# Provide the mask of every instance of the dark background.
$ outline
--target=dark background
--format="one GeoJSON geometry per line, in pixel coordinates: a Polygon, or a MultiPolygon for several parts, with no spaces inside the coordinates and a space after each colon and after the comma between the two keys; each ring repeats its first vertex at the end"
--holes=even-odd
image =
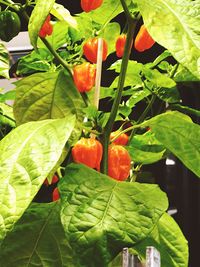
{"type": "MultiPolygon", "coordinates": [[[[164,160],[152,165],[148,165],[144,170],[152,172],[152,173],[156,181],[160,186],[168,195],[171,208],[177,208],[178,212],[173,216],[179,225],[189,243],[190,256],[189,263],[189,267],[197,267],[199,262],[199,251],[200,229],[200,180],[194,174],[184,167],[178,159],[174,158],[176,165],[166,165],[164,160]]],[[[198,83],[179,84],[179,91],[183,100],[183,105],[187,105],[192,108],[199,109],[200,107],[200,87],[198,83]]],[[[142,53],[132,50],[131,59],[144,63],[148,62],[156,58],[164,49],[157,44],[156,44],[149,50],[142,53]]],[[[55,2],[63,4],[66,8],[70,10],[71,14],[75,14],[81,12],[80,4],[80,0],[67,1],[61,0],[55,2]]],[[[108,57],[107,63],[104,63],[104,69],[117,59],[114,54],[108,57]]],[[[109,77],[105,72],[103,80],[104,85],[109,84],[112,78],[109,73],[109,77]]],[[[123,26],[125,23],[125,19],[123,15],[119,15],[115,20],[123,26]]],[[[46,198],[49,199],[50,192],[44,188],[42,189],[46,194],[46,198]]],[[[22,30],[28,29],[25,20],[22,24],[22,30]]],[[[199,123],[200,119],[196,117],[192,117],[194,122],[199,123]]],[[[44,199],[44,193],[43,195],[43,201],[44,199]]]]}

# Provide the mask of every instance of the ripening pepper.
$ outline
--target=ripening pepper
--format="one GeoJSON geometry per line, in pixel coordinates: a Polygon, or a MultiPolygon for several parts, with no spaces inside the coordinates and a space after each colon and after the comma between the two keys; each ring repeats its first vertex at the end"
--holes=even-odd
{"type": "Polygon", "coordinates": [[[96,9],[102,5],[103,1],[104,0],[81,0],[81,5],[82,9],[86,12],[89,12],[96,9]]]}
{"type": "MultiPolygon", "coordinates": [[[[129,138],[127,134],[123,133],[119,135],[113,142],[114,144],[121,145],[126,145],[128,142],[129,138]]],[[[112,132],[110,135],[110,140],[113,141],[111,140],[117,136],[115,135],[117,135],[121,132],[117,131],[114,131],[116,132],[112,132]]]]}
{"type": "Polygon", "coordinates": [[[84,93],[82,92],[87,92],[91,90],[95,83],[96,73],[96,69],[94,65],[89,63],[90,62],[84,62],[83,64],[77,65],[73,68],[73,76],[74,82],[79,92],[84,93]]]}
{"type": "Polygon", "coordinates": [[[97,140],[94,138],[81,138],[74,146],[72,149],[72,155],[73,161],[77,163],[81,163],[91,168],[95,169],[99,171],[100,169],[100,163],[102,158],[103,150],[102,144],[97,140]]]}
{"type": "MultiPolygon", "coordinates": [[[[98,38],[94,37],[86,41],[83,46],[83,53],[87,60],[93,63],[96,63],[97,61],[98,43],[98,38]]],[[[102,57],[102,61],[105,61],[107,57],[108,51],[108,47],[106,42],[103,38],[103,48],[102,57]]]]}
{"type": "Polygon", "coordinates": [[[53,27],[50,22],[51,17],[52,16],[48,15],[45,21],[40,30],[38,35],[40,36],[38,37],[45,38],[48,34],[49,36],[51,35],[53,31],[53,27]]]}
{"type": "Polygon", "coordinates": [[[125,34],[121,34],[117,39],[115,44],[116,52],[117,57],[121,58],[123,56],[125,47],[126,39],[127,38],[125,34]]]}
{"type": "Polygon", "coordinates": [[[145,26],[143,24],[140,28],[140,29],[136,37],[134,42],[134,46],[137,51],[142,52],[151,48],[155,43],[155,42],[150,35],[147,30],[145,26]]]}
{"type": "Polygon", "coordinates": [[[131,167],[131,160],[130,156],[128,152],[123,146],[119,145],[110,145],[108,149],[108,175],[113,178],[117,180],[122,181],[126,180],[129,176],[131,167]]]}
{"type": "Polygon", "coordinates": [[[0,14],[0,39],[3,41],[8,42],[13,38],[18,35],[18,34],[20,31],[21,24],[19,16],[18,17],[17,13],[6,10],[8,11],[1,11],[0,14]]]}
{"type": "Polygon", "coordinates": [[[53,201],[57,201],[60,197],[59,192],[57,187],[56,187],[53,192],[52,195],[53,201]]]}

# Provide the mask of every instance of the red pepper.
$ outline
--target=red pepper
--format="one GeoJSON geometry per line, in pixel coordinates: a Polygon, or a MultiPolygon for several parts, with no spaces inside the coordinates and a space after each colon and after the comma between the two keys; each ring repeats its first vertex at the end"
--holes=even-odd
{"type": "Polygon", "coordinates": [[[116,50],[116,53],[117,57],[121,58],[123,56],[125,47],[126,39],[126,35],[124,34],[122,34],[117,38],[115,46],[116,50]]]}
{"type": "Polygon", "coordinates": [[[150,35],[147,30],[145,26],[143,25],[142,25],[135,39],[134,46],[137,51],[142,52],[151,48],[155,43],[155,42],[150,35]]]}
{"type": "Polygon", "coordinates": [[[45,21],[40,30],[38,35],[42,38],[44,38],[48,35],[51,35],[53,31],[53,27],[50,22],[51,17],[49,16],[51,15],[48,15],[45,21]]]}
{"type": "Polygon", "coordinates": [[[81,64],[74,67],[73,72],[73,76],[74,82],[79,92],[84,93],[82,92],[87,92],[91,90],[95,83],[96,73],[96,69],[94,65],[87,62],[85,62],[81,64]]]}
{"type": "MultiPolygon", "coordinates": [[[[83,53],[87,60],[93,63],[96,63],[97,61],[98,44],[98,38],[92,38],[88,40],[87,41],[83,46],[83,53]]],[[[108,47],[106,42],[103,38],[103,48],[102,61],[105,61],[107,57],[108,49],[108,47]]]]}
{"type": "Polygon", "coordinates": [[[86,12],[89,12],[96,9],[102,5],[103,1],[104,0],[81,0],[81,5],[82,9],[86,12]]]}
{"type": "Polygon", "coordinates": [[[54,190],[52,195],[53,201],[57,201],[60,197],[59,192],[57,186],[54,190]]]}
{"type": "Polygon", "coordinates": [[[49,186],[49,185],[54,184],[58,182],[59,180],[57,175],[55,175],[52,177],[51,184],[49,184],[49,183],[48,179],[45,179],[44,184],[44,185],[49,186]]]}
{"type": "Polygon", "coordinates": [[[100,163],[102,158],[103,150],[102,144],[97,140],[93,138],[81,138],[74,146],[72,149],[72,155],[74,162],[79,163],[85,164],[87,166],[91,168],[93,168],[99,171],[100,169],[100,163]]]}
{"type": "MultiPolygon", "coordinates": [[[[117,137],[118,138],[114,140],[113,143],[119,145],[126,145],[128,142],[129,138],[127,134],[123,133],[117,137]]],[[[117,135],[121,132],[117,131],[114,131],[116,132],[112,132],[110,136],[111,141],[113,141],[111,140],[117,136],[115,135],[117,135]]]]}
{"type": "Polygon", "coordinates": [[[119,145],[110,145],[108,151],[108,175],[113,178],[117,180],[122,181],[126,180],[129,176],[131,167],[131,160],[130,156],[128,152],[123,146],[119,145]]]}

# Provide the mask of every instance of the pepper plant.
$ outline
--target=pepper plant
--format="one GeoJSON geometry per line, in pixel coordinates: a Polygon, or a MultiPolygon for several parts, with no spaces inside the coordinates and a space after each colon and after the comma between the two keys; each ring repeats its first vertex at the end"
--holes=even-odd
{"type": "MultiPolygon", "coordinates": [[[[168,208],[167,196],[157,185],[150,182],[142,183],[139,178],[144,166],[166,158],[171,153],[181,160],[184,165],[199,177],[200,145],[200,126],[193,122],[189,115],[200,115],[199,111],[182,105],[181,101],[179,83],[198,81],[200,77],[199,70],[199,2],[187,0],[151,0],[128,0],[80,1],[81,12],[75,15],[54,0],[28,0],[23,3],[1,0],[2,7],[0,17],[5,23],[0,25],[0,37],[4,42],[15,36],[17,32],[8,32],[10,13],[14,13],[19,25],[18,17],[27,21],[30,40],[34,50],[18,60],[16,75],[19,79],[15,83],[15,90],[0,95],[0,232],[0,266],[7,267],[41,266],[49,267],[74,266],[87,267],[120,266],[118,256],[124,247],[129,247],[143,262],[145,258],[145,247],[153,245],[161,252],[161,267],[188,267],[188,251],[187,242],[177,224],[167,212],[168,208]],[[159,44],[164,50],[155,59],[145,64],[131,59],[131,53],[151,53],[152,47],[159,44]],[[38,203],[34,200],[44,186],[49,187],[52,182],[56,187],[49,203],[38,203]],[[121,27],[114,19],[121,13],[127,22],[121,27]],[[115,75],[110,85],[104,83],[104,75],[115,75]],[[134,118],[137,107],[142,103],[144,110],[134,118]],[[113,54],[116,58],[110,65],[106,63],[113,54]],[[14,98],[14,104],[10,107],[6,101],[14,98]],[[105,71],[101,72],[102,60],[105,71]],[[124,40],[117,41],[122,35],[124,40]]],[[[9,78],[9,57],[3,42],[0,43],[0,75],[9,78]]]]}

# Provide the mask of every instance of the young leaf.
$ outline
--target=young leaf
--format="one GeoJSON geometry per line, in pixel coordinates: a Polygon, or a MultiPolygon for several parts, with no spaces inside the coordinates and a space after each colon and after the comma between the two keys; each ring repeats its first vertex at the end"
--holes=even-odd
{"type": "Polygon", "coordinates": [[[2,76],[8,79],[9,79],[9,57],[8,52],[4,45],[1,42],[0,45],[0,76],[2,76]]]}
{"type": "Polygon", "coordinates": [[[25,75],[34,73],[35,72],[43,72],[48,71],[51,69],[51,65],[50,63],[53,59],[53,57],[51,53],[46,49],[42,49],[42,48],[36,51],[34,50],[29,54],[23,57],[21,57],[18,63],[17,70],[17,74],[25,74],[25,75]]]}
{"type": "Polygon", "coordinates": [[[28,26],[28,29],[30,40],[31,43],[34,48],[37,49],[37,44],[38,34],[42,26],[50,12],[54,4],[55,0],[51,0],[45,1],[41,0],[37,0],[36,3],[36,4],[31,14],[28,26]]]}
{"type": "Polygon", "coordinates": [[[145,255],[146,247],[149,246],[154,246],[160,252],[161,256],[161,267],[188,267],[188,244],[179,227],[172,217],[166,213],[163,214],[158,223],[150,235],[145,239],[141,242],[137,244],[133,248],[138,255],[144,259],[145,255]]]}
{"type": "Polygon", "coordinates": [[[157,116],[144,123],[144,125],[148,125],[155,134],[156,139],[159,141],[168,149],[182,161],[184,165],[192,171],[200,178],[200,170],[199,166],[200,158],[200,148],[199,144],[200,136],[200,126],[188,120],[186,116],[178,112],[174,111],[175,112],[167,112],[163,114],[157,116]]]}
{"type": "Polygon", "coordinates": [[[104,267],[121,251],[124,246],[130,246],[135,244],[143,239],[150,233],[161,216],[168,206],[168,202],[165,194],[155,185],[121,182],[115,180],[97,172],[83,165],[75,164],[70,164],[66,169],[66,174],[59,184],[59,188],[61,195],[61,202],[62,206],[61,215],[61,219],[65,232],[67,238],[73,250],[78,257],[77,267],[90,267],[99,266],[104,267]]]}
{"type": "Polygon", "coordinates": [[[72,261],[73,252],[67,242],[60,219],[60,207],[59,202],[44,204],[32,203],[14,227],[13,231],[6,237],[2,244],[0,252],[0,266],[9,267],[13,266],[18,267],[32,266],[49,267],[75,267],[72,261]]]}
{"type": "Polygon", "coordinates": [[[47,120],[36,122],[29,122],[18,127],[12,131],[1,140],[0,145],[0,196],[0,241],[4,238],[7,232],[11,230],[15,222],[19,219],[30,203],[42,184],[61,156],[64,146],[70,136],[75,124],[75,117],[68,116],[67,119],[47,120]]]}
{"type": "Polygon", "coordinates": [[[66,117],[72,114],[76,114],[78,121],[82,116],[82,109],[84,105],[81,97],[74,85],[72,79],[69,74],[62,71],[58,72],[49,73],[37,73],[29,76],[21,80],[16,83],[16,99],[14,105],[14,114],[18,125],[29,121],[60,118],[66,117]]]}
{"type": "Polygon", "coordinates": [[[131,158],[135,163],[146,164],[151,164],[158,161],[162,159],[166,150],[164,146],[159,142],[155,139],[154,134],[150,131],[148,131],[148,132],[142,135],[135,135],[130,144],[126,147],[130,154],[131,158]]]}
{"type": "Polygon", "coordinates": [[[200,60],[200,40],[199,36],[200,14],[199,1],[175,0],[162,1],[158,0],[151,0],[153,1],[143,0],[141,1],[137,0],[137,3],[143,18],[145,24],[150,34],[156,42],[168,49],[177,61],[184,65],[187,68],[197,77],[200,78],[200,68],[199,64],[200,60]]]}

